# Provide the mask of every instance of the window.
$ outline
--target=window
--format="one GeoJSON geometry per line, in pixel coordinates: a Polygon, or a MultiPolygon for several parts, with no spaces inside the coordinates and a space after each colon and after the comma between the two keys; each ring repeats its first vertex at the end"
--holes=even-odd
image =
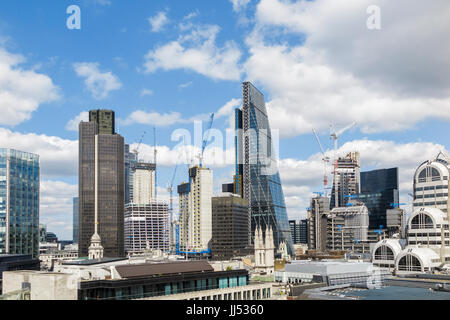
{"type": "Polygon", "coordinates": [[[399,262],[398,269],[401,271],[412,271],[421,272],[422,270],[422,266],[419,260],[414,256],[410,254],[407,254],[401,258],[399,262]]]}
{"type": "Polygon", "coordinates": [[[429,215],[422,213],[420,213],[413,218],[411,222],[411,229],[430,229],[434,228],[433,220],[432,219],[429,215]]]}
{"type": "Polygon", "coordinates": [[[395,259],[394,254],[391,248],[385,245],[381,245],[375,252],[374,259],[377,260],[393,260],[395,259]]]}

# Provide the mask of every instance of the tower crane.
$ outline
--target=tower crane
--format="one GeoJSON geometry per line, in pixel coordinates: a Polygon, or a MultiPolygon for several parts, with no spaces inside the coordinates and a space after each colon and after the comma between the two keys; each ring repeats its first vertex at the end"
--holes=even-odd
{"type": "Polygon", "coordinates": [[[330,125],[330,139],[334,141],[334,171],[333,178],[335,189],[335,206],[337,207],[339,206],[338,187],[336,179],[337,179],[338,161],[337,156],[338,144],[338,140],[341,135],[345,132],[349,130],[353,127],[357,125],[357,124],[358,123],[354,122],[342,129],[336,132],[333,124],[330,125]]]}
{"type": "Polygon", "coordinates": [[[158,171],[157,164],[157,152],[156,135],[156,126],[154,126],[154,156],[155,174],[155,199],[157,199],[157,185],[158,187],[157,180],[157,169],[158,171]]]}
{"type": "Polygon", "coordinates": [[[324,163],[324,187],[325,197],[327,197],[328,179],[327,168],[330,161],[330,157],[326,156],[325,152],[323,148],[319,138],[315,129],[313,129],[313,132],[315,136],[321,150],[323,156],[322,160],[324,163]]]}
{"type": "Polygon", "coordinates": [[[201,169],[203,166],[203,160],[204,152],[206,148],[209,139],[210,133],[210,129],[211,129],[213,125],[215,113],[212,113],[209,121],[207,130],[205,132],[202,143],[202,147],[201,152],[199,156],[199,164],[201,169]]]}
{"type": "Polygon", "coordinates": [[[174,221],[173,220],[173,189],[174,181],[176,176],[178,165],[178,163],[177,163],[174,171],[173,176],[170,182],[168,182],[167,187],[167,191],[169,192],[170,198],[170,209],[169,207],[170,213],[170,222],[174,221]]]}
{"type": "Polygon", "coordinates": [[[138,157],[138,155],[140,147],[146,134],[146,131],[144,131],[139,142],[137,146],[133,151],[133,152],[136,156],[136,160],[138,157]]]}

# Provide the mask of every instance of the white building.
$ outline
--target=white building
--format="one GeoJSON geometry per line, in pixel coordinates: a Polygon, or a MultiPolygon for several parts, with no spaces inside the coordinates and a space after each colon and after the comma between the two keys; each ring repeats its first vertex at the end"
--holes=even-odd
{"type": "Polygon", "coordinates": [[[156,196],[156,165],[149,163],[138,162],[140,163],[131,163],[130,186],[130,202],[141,204],[147,204],[155,200],[156,196]]]}
{"type": "Polygon", "coordinates": [[[449,159],[441,153],[434,159],[427,161],[421,164],[415,173],[414,180],[414,200],[413,204],[414,208],[426,207],[437,208],[448,214],[450,204],[448,195],[449,191],[449,184],[450,168],[449,159]]]}
{"type": "Polygon", "coordinates": [[[146,204],[140,204],[130,203],[125,206],[125,219],[124,224],[125,246],[125,251],[130,254],[133,254],[142,252],[146,249],[159,250],[165,252],[169,252],[169,210],[167,202],[154,200],[146,204]]]}
{"type": "Polygon", "coordinates": [[[446,213],[439,209],[435,208],[420,208],[415,210],[408,221],[407,230],[407,243],[405,248],[402,247],[399,239],[385,239],[378,242],[374,249],[372,259],[374,264],[392,271],[394,265],[396,274],[424,273],[432,272],[437,268],[442,268],[446,265],[450,265],[450,245],[449,222],[446,213]]]}
{"type": "Polygon", "coordinates": [[[271,227],[266,227],[265,233],[264,235],[262,229],[259,225],[255,231],[254,247],[255,253],[255,265],[254,267],[256,272],[271,275],[274,273],[274,252],[275,248],[273,235],[273,231],[271,227]]]}
{"type": "Polygon", "coordinates": [[[190,251],[201,251],[210,249],[210,242],[212,238],[212,208],[213,186],[213,172],[209,169],[197,166],[189,169],[189,176],[190,182],[183,184],[178,187],[179,199],[180,221],[179,220],[180,249],[190,251]]]}

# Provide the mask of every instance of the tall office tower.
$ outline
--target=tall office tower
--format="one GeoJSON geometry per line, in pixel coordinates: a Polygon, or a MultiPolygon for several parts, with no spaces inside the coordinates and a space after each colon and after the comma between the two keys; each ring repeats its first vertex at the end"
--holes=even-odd
{"type": "Polygon", "coordinates": [[[125,224],[124,228],[125,238],[125,249],[127,253],[141,253],[147,248],[154,250],[161,250],[165,252],[169,252],[169,212],[168,203],[161,201],[156,201],[154,199],[145,204],[130,203],[125,206],[125,224]]]}
{"type": "Polygon", "coordinates": [[[365,204],[369,211],[369,219],[370,221],[369,228],[373,230],[381,227],[379,226],[387,227],[387,210],[388,210],[399,204],[399,181],[398,168],[387,169],[375,170],[361,173],[361,193],[351,197],[351,201],[361,202],[365,204]]]}
{"type": "Polygon", "coordinates": [[[114,112],[109,110],[90,111],[89,122],[81,122],[79,128],[79,257],[88,257],[88,251],[95,228],[95,208],[98,212],[98,231],[104,250],[105,257],[124,257],[124,197],[125,193],[124,168],[124,138],[114,132],[114,112]]]}
{"type": "Polygon", "coordinates": [[[131,172],[131,166],[138,161],[138,154],[135,152],[130,152],[130,146],[127,144],[125,144],[125,204],[131,202],[132,189],[131,172]]]}
{"type": "Polygon", "coordinates": [[[209,169],[196,166],[189,169],[189,182],[178,186],[179,200],[180,219],[179,223],[180,227],[180,249],[189,251],[194,250],[209,250],[212,236],[212,208],[213,186],[213,172],[209,169]]]}
{"type": "Polygon", "coordinates": [[[78,230],[79,208],[79,199],[78,197],[74,197],[73,200],[73,243],[76,244],[78,243],[78,230]]]}
{"type": "Polygon", "coordinates": [[[436,158],[422,163],[416,171],[414,177],[414,199],[413,203],[414,209],[422,207],[437,208],[448,214],[450,222],[450,201],[448,196],[449,192],[450,174],[450,158],[449,158],[441,153],[440,152],[436,158]]]}
{"type": "Polygon", "coordinates": [[[248,201],[236,195],[231,194],[212,198],[212,236],[211,251],[213,259],[218,260],[227,260],[234,257],[246,255],[245,249],[248,248],[249,236],[248,201]]]}
{"type": "Polygon", "coordinates": [[[254,238],[256,226],[261,226],[262,230],[266,230],[267,225],[271,227],[274,233],[275,246],[278,247],[280,243],[286,242],[290,254],[294,253],[285,202],[275,153],[273,149],[274,145],[263,94],[256,89],[250,82],[244,82],[243,87],[243,108],[236,110],[236,160],[235,193],[240,195],[249,202],[249,217],[251,221],[251,241],[254,242],[254,238]]]}
{"type": "Polygon", "coordinates": [[[308,211],[308,248],[311,250],[315,250],[323,253],[326,249],[327,237],[327,217],[330,211],[330,198],[318,196],[311,199],[311,206],[308,211]]]}
{"type": "Polygon", "coordinates": [[[308,220],[306,219],[302,220],[300,220],[299,228],[300,230],[300,244],[307,244],[308,242],[308,220]]]}
{"type": "Polygon", "coordinates": [[[40,236],[39,227],[39,203],[40,177],[39,156],[34,154],[19,151],[11,149],[0,148],[0,254],[31,254],[33,258],[37,258],[39,254],[39,240],[40,236]]]}
{"type": "Polygon", "coordinates": [[[301,243],[300,240],[301,235],[300,234],[300,221],[294,220],[289,220],[290,229],[292,240],[293,240],[293,244],[297,244],[301,243]]]}
{"type": "Polygon", "coordinates": [[[362,202],[355,205],[348,207],[333,208],[328,216],[327,245],[327,250],[341,250],[343,251],[351,249],[353,245],[362,242],[368,241],[369,221],[369,215],[367,207],[362,202]]]}
{"type": "Polygon", "coordinates": [[[348,204],[349,196],[361,193],[360,192],[360,156],[359,152],[352,152],[343,157],[338,158],[333,181],[333,185],[331,195],[330,209],[337,207],[344,207],[348,204]]]}
{"type": "Polygon", "coordinates": [[[46,225],[42,224],[39,224],[39,242],[41,243],[45,243],[46,241],[47,233],[47,229],[46,225]]]}
{"type": "Polygon", "coordinates": [[[133,162],[130,166],[130,195],[129,199],[130,203],[145,204],[149,203],[155,200],[156,194],[155,175],[156,165],[151,163],[137,162],[133,162]]]}

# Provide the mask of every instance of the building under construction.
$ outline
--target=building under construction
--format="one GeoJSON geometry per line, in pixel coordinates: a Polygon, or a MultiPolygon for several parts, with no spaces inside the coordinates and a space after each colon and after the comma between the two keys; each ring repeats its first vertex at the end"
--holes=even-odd
{"type": "Polygon", "coordinates": [[[345,207],[349,201],[349,196],[361,193],[360,180],[360,156],[359,152],[352,152],[343,157],[338,158],[334,166],[335,170],[333,184],[331,195],[330,209],[338,207],[345,207]]]}
{"type": "Polygon", "coordinates": [[[369,216],[367,207],[363,204],[359,204],[354,206],[334,208],[328,216],[327,227],[327,250],[339,250],[346,251],[348,250],[355,251],[355,245],[368,241],[369,223],[369,216]]]}
{"type": "Polygon", "coordinates": [[[327,197],[318,196],[311,199],[311,206],[308,211],[308,249],[323,252],[326,250],[327,234],[327,216],[330,211],[330,199],[327,197]]]}

